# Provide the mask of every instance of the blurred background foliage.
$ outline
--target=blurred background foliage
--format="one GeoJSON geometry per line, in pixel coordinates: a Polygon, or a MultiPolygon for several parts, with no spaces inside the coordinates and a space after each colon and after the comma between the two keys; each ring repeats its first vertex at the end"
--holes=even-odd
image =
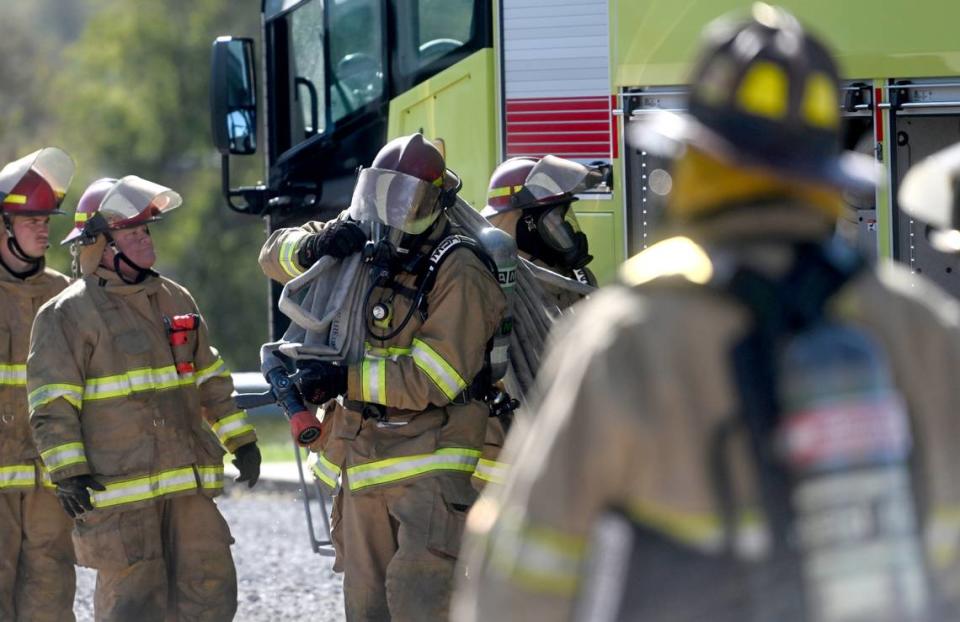
{"type": "MultiPolygon", "coordinates": [[[[267,336],[267,284],[255,261],[265,233],[262,220],[237,214],[226,207],[220,193],[220,157],[211,143],[208,102],[210,51],[213,38],[225,34],[254,37],[259,54],[259,3],[223,0],[0,0],[4,13],[0,33],[0,165],[48,144],[62,147],[75,158],[79,169],[64,204],[71,215],[84,188],[94,179],[135,174],[173,188],[184,197],[184,205],[152,228],[159,255],[157,270],[186,286],[194,295],[228,364],[234,370],[258,368],[258,349],[267,336]]],[[[235,184],[255,182],[262,177],[262,158],[232,158],[235,184]]],[[[70,258],[67,248],[54,246],[47,255],[50,266],[69,274],[70,258]]],[[[52,224],[52,239],[61,240],[71,226],[72,217],[58,217],[52,224]]]]}

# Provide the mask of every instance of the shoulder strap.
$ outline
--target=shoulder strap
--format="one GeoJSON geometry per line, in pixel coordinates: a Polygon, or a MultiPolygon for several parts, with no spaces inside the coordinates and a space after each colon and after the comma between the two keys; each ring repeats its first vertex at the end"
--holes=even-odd
{"type": "Polygon", "coordinates": [[[497,276],[497,268],[493,260],[476,240],[468,236],[456,233],[443,238],[431,251],[416,278],[415,287],[418,293],[417,303],[420,307],[422,312],[426,314],[426,298],[434,287],[439,271],[446,259],[450,257],[455,250],[464,247],[472,251],[491,273],[495,280],[497,276]]]}

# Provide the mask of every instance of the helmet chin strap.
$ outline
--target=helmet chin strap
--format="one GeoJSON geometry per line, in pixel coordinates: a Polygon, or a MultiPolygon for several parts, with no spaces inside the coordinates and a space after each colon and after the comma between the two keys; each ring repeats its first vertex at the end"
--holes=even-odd
{"type": "Polygon", "coordinates": [[[31,274],[43,260],[42,256],[38,258],[28,255],[21,247],[16,237],[8,214],[4,213],[3,216],[4,225],[7,235],[7,245],[9,250],[14,257],[20,261],[30,264],[32,267],[26,272],[31,274]]]}
{"type": "Polygon", "coordinates": [[[156,274],[152,269],[141,267],[134,262],[121,251],[119,250],[111,236],[107,233],[109,247],[114,251],[113,266],[114,271],[118,274],[122,281],[127,284],[137,284],[141,283],[149,276],[156,274]],[[121,269],[121,263],[125,264],[136,272],[136,276],[132,279],[128,279],[121,269]]]}

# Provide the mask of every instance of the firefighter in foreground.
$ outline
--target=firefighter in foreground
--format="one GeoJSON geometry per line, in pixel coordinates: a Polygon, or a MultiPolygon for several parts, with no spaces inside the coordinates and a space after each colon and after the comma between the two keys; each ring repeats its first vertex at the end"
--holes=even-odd
{"type": "Polygon", "coordinates": [[[31,325],[39,307],[67,286],[69,278],[43,265],[47,247],[51,214],[62,214],[59,207],[74,172],[74,163],[67,154],[56,148],[45,148],[7,165],[0,172],[0,214],[4,220],[0,235],[0,415],[0,531],[3,543],[0,547],[0,619],[13,621],[72,620],[75,585],[74,560],[69,518],[61,512],[50,481],[40,462],[40,457],[31,437],[26,396],[26,364],[31,325]]]}
{"type": "Polygon", "coordinates": [[[839,150],[839,85],[834,63],[826,49],[782,9],[756,4],[749,19],[724,18],[710,26],[691,82],[689,115],[665,115],[641,132],[643,147],[674,155],[674,188],[666,209],[674,234],[625,263],[618,284],[596,295],[562,329],[539,380],[538,433],[506,451],[517,459],[501,496],[477,503],[469,517],[464,559],[470,575],[455,598],[453,620],[731,620],[902,621],[958,619],[947,603],[958,601],[956,504],[960,499],[956,370],[960,355],[960,308],[929,282],[889,262],[872,268],[832,236],[844,190],[870,190],[871,162],[839,150]]]}
{"type": "Polygon", "coordinates": [[[389,141],[360,175],[350,208],[337,219],[274,232],[260,253],[261,267],[269,277],[285,283],[325,256],[343,258],[364,248],[368,237],[356,222],[360,221],[380,232],[366,247],[376,276],[361,309],[367,328],[367,351],[364,360],[348,366],[320,363],[306,367],[300,385],[305,398],[316,405],[341,396],[324,414],[325,440],[319,460],[320,478],[330,485],[340,484],[332,521],[337,571],[343,571],[347,620],[445,620],[465,516],[476,495],[469,480],[480,456],[489,409],[481,399],[490,385],[483,377],[489,343],[507,306],[488,261],[472,244],[456,242],[445,208],[453,205],[458,186],[438,150],[418,134],[389,141]]]}
{"type": "MultiPolygon", "coordinates": [[[[586,266],[591,260],[586,235],[581,231],[571,205],[577,200],[575,192],[585,186],[585,181],[593,172],[579,163],[554,156],[542,158],[516,157],[506,160],[494,170],[489,183],[487,204],[481,213],[492,224],[510,235],[516,242],[520,256],[540,266],[585,285],[596,288],[596,278],[586,266]]],[[[523,434],[529,422],[522,421],[512,413],[505,417],[489,418],[483,453],[473,477],[475,487],[481,490],[489,483],[501,484],[509,466],[499,459],[507,431],[523,434]]],[[[582,294],[540,283],[552,304],[562,311],[584,298],[582,294]]],[[[515,350],[523,346],[512,333],[511,348],[515,350]]],[[[511,394],[520,395],[519,387],[507,386],[511,394]]]]}
{"type": "Polygon", "coordinates": [[[254,430],[233,404],[230,374],[209,340],[208,329],[191,295],[182,287],[151,270],[156,258],[148,225],[181,204],[180,196],[167,188],[134,176],[93,181],[78,202],[74,229],[68,234],[82,277],[40,309],[32,334],[27,370],[31,427],[45,466],[49,471],[64,510],[76,520],[73,537],[78,563],[98,570],[94,607],[97,621],[231,620],[236,608],[236,574],[230,550],[231,532],[212,499],[222,492],[224,447],[235,454],[241,481],[257,482],[260,460],[254,430]]]}

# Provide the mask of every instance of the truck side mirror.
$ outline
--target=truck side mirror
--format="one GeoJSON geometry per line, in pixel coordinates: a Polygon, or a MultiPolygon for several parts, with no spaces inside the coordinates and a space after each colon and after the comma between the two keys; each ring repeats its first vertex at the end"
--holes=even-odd
{"type": "Polygon", "coordinates": [[[252,38],[219,37],[213,43],[210,100],[211,122],[213,142],[221,154],[249,155],[255,153],[257,148],[257,119],[258,113],[254,63],[254,51],[252,38]]]}

